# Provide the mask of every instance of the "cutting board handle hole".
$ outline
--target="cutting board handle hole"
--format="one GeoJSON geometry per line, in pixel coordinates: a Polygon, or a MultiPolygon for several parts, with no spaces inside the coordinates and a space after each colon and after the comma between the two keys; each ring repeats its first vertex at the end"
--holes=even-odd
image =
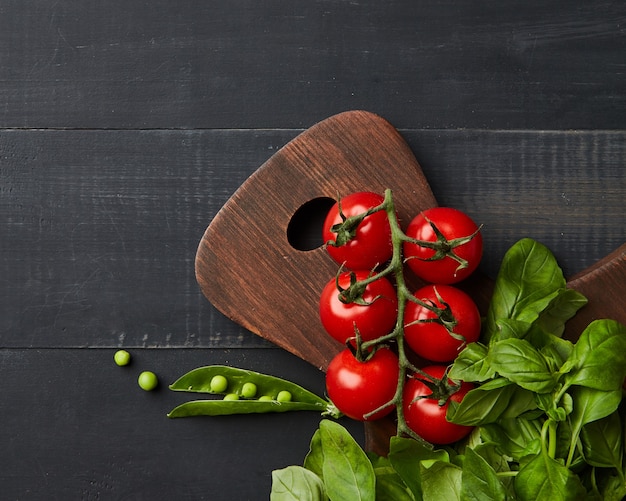
{"type": "Polygon", "coordinates": [[[320,197],[311,200],[305,203],[299,208],[296,211],[289,222],[287,229],[287,238],[290,245],[297,250],[304,251],[312,250],[322,246],[324,243],[322,239],[322,229],[325,218],[335,201],[334,199],[327,197],[320,197]]]}

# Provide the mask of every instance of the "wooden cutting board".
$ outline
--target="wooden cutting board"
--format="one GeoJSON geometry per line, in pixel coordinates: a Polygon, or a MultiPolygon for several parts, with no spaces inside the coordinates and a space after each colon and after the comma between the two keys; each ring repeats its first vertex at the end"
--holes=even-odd
{"type": "Polygon", "coordinates": [[[337,267],[321,245],[308,251],[294,247],[292,235],[317,230],[321,236],[321,220],[318,228],[306,228],[317,208],[328,211],[330,201],[353,192],[366,190],[381,193],[387,188],[392,189],[400,218],[407,221],[422,210],[436,205],[436,200],[411,150],[395,129],[380,117],[367,112],[353,111],[331,117],[305,131],[277,152],[246,181],[223,207],[208,227],[199,245],[196,260],[196,277],[204,294],[214,306],[232,320],[323,370],[342,346],[325,333],[318,316],[319,295],[325,283],[336,275],[337,267]]]}
{"type": "MultiPolygon", "coordinates": [[[[250,177],[227,202],[210,224],[200,242],[196,258],[196,277],[203,293],[214,306],[233,321],[323,370],[342,346],[325,333],[318,316],[318,299],[323,286],[336,274],[337,266],[328,256],[320,240],[317,244],[303,243],[302,237],[321,233],[321,220],[332,200],[356,191],[372,191],[382,193],[387,188],[392,189],[401,222],[405,223],[422,210],[438,204],[413,153],[394,127],[377,115],[363,111],[350,111],[333,116],[315,125],[298,136],[277,152],[250,177]]],[[[610,317],[626,324],[626,243],[598,263],[568,280],[569,286],[584,294],[590,301],[567,325],[566,337],[575,339],[592,319],[610,317]]],[[[482,313],[486,312],[494,283],[484,275],[476,274],[460,286],[472,295],[482,313]]],[[[384,452],[394,424],[385,420],[379,423],[365,425],[368,450],[384,452]]],[[[413,276],[408,281],[415,287],[422,285],[413,276]]]]}

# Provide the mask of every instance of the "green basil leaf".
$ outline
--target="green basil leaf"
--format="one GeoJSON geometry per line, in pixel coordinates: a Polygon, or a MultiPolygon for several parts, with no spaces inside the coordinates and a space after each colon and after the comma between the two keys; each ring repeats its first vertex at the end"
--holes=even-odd
{"type": "Polygon", "coordinates": [[[415,497],[391,464],[388,458],[380,456],[372,457],[370,454],[370,460],[373,466],[376,479],[376,501],[415,501],[415,497]]]}
{"type": "MultiPolygon", "coordinates": [[[[489,441],[484,441],[472,447],[473,451],[486,461],[496,473],[506,472],[510,472],[511,470],[509,462],[509,458],[505,457],[499,449],[499,447],[497,443],[489,441]]],[[[510,476],[508,480],[512,480],[510,476]]],[[[500,480],[503,481],[504,477],[500,480]]]]}
{"type": "Polygon", "coordinates": [[[270,496],[270,501],[325,501],[329,498],[326,496],[323,483],[320,478],[310,471],[300,466],[289,466],[283,469],[272,471],[272,484],[270,496]]]}
{"type": "Polygon", "coordinates": [[[465,452],[465,458],[463,464],[461,487],[461,498],[465,501],[503,501],[507,498],[507,493],[494,468],[481,456],[471,448],[467,448],[465,452]]]}
{"type": "Polygon", "coordinates": [[[536,454],[540,452],[541,448],[541,423],[536,419],[527,419],[520,417],[518,418],[504,419],[500,420],[496,423],[489,424],[481,427],[481,435],[485,441],[496,443],[501,454],[511,457],[516,461],[529,454],[536,454]]]}
{"type": "Polygon", "coordinates": [[[566,420],[568,415],[571,411],[571,408],[565,408],[564,406],[558,405],[560,403],[555,401],[555,395],[551,394],[536,394],[535,398],[539,408],[543,410],[549,418],[556,422],[562,422],[566,420]]]}
{"type": "Polygon", "coordinates": [[[575,345],[568,340],[551,335],[546,334],[541,343],[537,340],[533,339],[531,343],[540,350],[546,359],[552,371],[559,372],[563,365],[571,355],[571,354],[575,345]]]}
{"type": "Polygon", "coordinates": [[[524,463],[515,479],[514,486],[519,501],[535,501],[539,500],[562,501],[577,501],[585,498],[585,490],[578,476],[569,469],[554,459],[550,458],[547,453],[543,452],[524,463]]]}
{"type": "Polygon", "coordinates": [[[496,372],[525,389],[539,393],[548,393],[556,386],[556,378],[543,355],[527,341],[523,339],[509,338],[495,343],[490,346],[488,358],[488,363],[496,372]]]}
{"type": "Polygon", "coordinates": [[[424,462],[420,463],[420,472],[422,488],[422,497],[423,501],[461,501],[462,468],[449,462],[439,461],[435,461],[426,466],[424,462]]]}
{"type": "Polygon", "coordinates": [[[478,342],[474,342],[467,345],[459,354],[455,360],[449,372],[449,377],[456,380],[475,382],[482,382],[493,377],[495,373],[491,368],[487,362],[487,356],[488,350],[486,346],[478,342]]]}
{"type": "Polygon", "coordinates": [[[314,433],[311,439],[309,451],[305,457],[304,463],[304,467],[318,475],[323,481],[323,468],[324,456],[319,427],[314,433]]]}
{"type": "Polygon", "coordinates": [[[588,498],[592,501],[598,500],[599,501],[622,501],[626,495],[626,485],[624,485],[623,477],[621,477],[615,474],[606,475],[601,479],[602,489],[602,493],[597,493],[597,498],[588,498]]]}
{"type": "Polygon", "coordinates": [[[534,410],[537,409],[537,405],[535,397],[536,394],[523,388],[515,385],[513,392],[509,400],[509,403],[500,416],[499,419],[506,419],[515,418],[534,410]]]}
{"type": "Polygon", "coordinates": [[[570,394],[573,400],[573,410],[570,416],[573,430],[579,429],[584,425],[603,418],[616,411],[622,399],[622,390],[604,391],[582,386],[577,386],[570,389],[570,394]]]}
{"type": "Polygon", "coordinates": [[[547,247],[531,239],[526,238],[519,241],[508,250],[503,259],[494,287],[494,291],[486,319],[484,333],[485,339],[489,340],[497,331],[496,321],[500,319],[513,319],[533,323],[558,295],[560,290],[565,288],[566,283],[563,274],[554,257],[547,247]]]}
{"type": "Polygon", "coordinates": [[[610,468],[613,467],[621,471],[622,467],[623,445],[623,436],[621,419],[618,412],[614,412],[608,416],[599,420],[594,421],[583,426],[580,435],[585,461],[589,464],[596,467],[610,468]]]}
{"type": "Polygon", "coordinates": [[[566,374],[565,382],[569,385],[580,385],[601,390],[612,390],[621,388],[626,372],[626,326],[612,320],[603,319],[594,321],[585,329],[576,343],[570,356],[561,369],[561,373],[566,374]]]}
{"type": "Polygon", "coordinates": [[[415,440],[396,436],[390,439],[390,448],[388,457],[391,464],[412,492],[416,499],[421,499],[422,495],[420,469],[420,463],[423,461],[436,461],[449,462],[450,460],[448,452],[442,449],[436,450],[427,448],[415,440]]]}
{"type": "Polygon", "coordinates": [[[512,338],[516,338],[521,339],[526,338],[533,324],[526,322],[514,319],[505,318],[496,320],[496,324],[497,330],[491,338],[490,344],[500,341],[512,338]]]}
{"type": "Polygon", "coordinates": [[[455,423],[470,426],[477,426],[482,425],[496,421],[506,410],[516,390],[515,386],[503,378],[498,378],[475,388],[468,392],[460,403],[449,401],[449,407],[446,415],[447,419],[455,423]],[[498,384],[504,380],[504,385],[498,384]]]}
{"type": "Polygon", "coordinates": [[[336,500],[375,501],[375,475],[372,464],[366,454],[346,429],[336,422],[325,419],[320,422],[320,436],[324,455],[323,470],[323,475],[326,491],[330,499],[336,500]]]}
{"type": "Polygon", "coordinates": [[[539,315],[535,323],[537,325],[544,330],[554,335],[561,336],[564,330],[566,321],[573,317],[580,308],[587,304],[587,298],[579,292],[572,289],[562,289],[559,293],[539,315]]]}

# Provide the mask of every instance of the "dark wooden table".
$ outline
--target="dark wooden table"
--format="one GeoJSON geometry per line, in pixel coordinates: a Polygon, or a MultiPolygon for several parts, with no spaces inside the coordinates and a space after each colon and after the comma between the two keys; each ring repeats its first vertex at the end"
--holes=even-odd
{"type": "MultiPolygon", "coordinates": [[[[186,371],[204,364],[230,364],[285,377],[323,393],[323,374],[312,366],[254,336],[222,316],[203,297],[194,278],[194,252],[207,224],[238,186],[282,145],[316,122],[343,110],[362,109],[378,113],[398,128],[417,156],[440,204],[460,207],[484,224],[486,251],[482,271],[493,276],[504,251],[524,235],[542,241],[553,250],[568,276],[587,267],[626,241],[626,3],[606,0],[530,1],[249,1],[215,2],[111,0],[107,2],[8,0],[0,5],[0,442],[0,498],[8,500],[129,499],[267,500],[272,469],[301,463],[320,416],[310,414],[171,420],[165,414],[185,397],[168,391],[167,384],[186,371]],[[135,383],[141,370],[155,370],[162,384],[156,392],[145,393],[135,383]],[[122,346],[134,355],[131,366],[115,367],[112,354],[122,346]]],[[[362,442],[361,424],[346,423],[362,442]]]]}

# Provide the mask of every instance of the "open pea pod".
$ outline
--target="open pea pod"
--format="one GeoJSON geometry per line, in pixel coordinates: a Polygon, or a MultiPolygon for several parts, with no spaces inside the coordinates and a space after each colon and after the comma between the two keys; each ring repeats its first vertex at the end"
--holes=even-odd
{"type": "Polygon", "coordinates": [[[297,411],[315,411],[338,417],[338,412],[330,402],[292,382],[280,378],[252,371],[226,366],[217,365],[197,368],[187,373],[170,385],[171,390],[176,391],[222,395],[236,395],[241,399],[235,400],[213,399],[197,400],[186,402],[174,408],[167,416],[171,418],[197,416],[209,416],[297,411]],[[217,377],[225,378],[227,384],[215,391],[210,383],[217,377]],[[246,398],[243,386],[251,382],[256,388],[254,396],[246,398]],[[289,396],[289,400],[285,401],[281,397],[286,392],[289,396]]]}

